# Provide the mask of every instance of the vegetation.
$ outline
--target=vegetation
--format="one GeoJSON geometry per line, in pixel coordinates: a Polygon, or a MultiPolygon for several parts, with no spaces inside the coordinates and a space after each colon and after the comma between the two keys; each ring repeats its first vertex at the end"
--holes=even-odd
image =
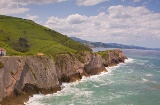
{"type": "Polygon", "coordinates": [[[28,51],[30,46],[29,46],[28,42],[30,42],[25,38],[20,37],[18,41],[16,42],[11,42],[11,44],[12,48],[16,50],[16,51],[23,52],[27,52],[28,51]]]}
{"type": "Polygon", "coordinates": [[[1,70],[4,66],[4,65],[0,60],[0,68],[1,70]]]}
{"type": "Polygon", "coordinates": [[[84,45],[74,41],[66,36],[59,33],[55,31],[40,25],[30,20],[29,20],[18,18],[7,16],[0,15],[0,47],[5,48],[7,51],[7,55],[11,56],[14,55],[21,55],[25,56],[30,55],[34,55],[39,52],[53,57],[54,58],[57,54],[62,53],[70,52],[71,53],[75,53],[78,51],[91,51],[91,49],[85,46],[84,45]]]}
{"type": "Polygon", "coordinates": [[[103,59],[107,60],[109,56],[108,53],[108,52],[112,51],[110,50],[106,51],[101,51],[97,52],[97,54],[101,55],[103,59]]]}
{"type": "Polygon", "coordinates": [[[12,72],[11,70],[10,73],[13,77],[14,73],[13,70],[12,72]]]}
{"type": "Polygon", "coordinates": [[[36,81],[37,78],[35,74],[33,69],[30,67],[28,63],[27,62],[27,66],[29,70],[36,81]]]}
{"type": "Polygon", "coordinates": [[[106,61],[109,57],[109,53],[113,53],[116,57],[119,57],[119,53],[117,52],[115,51],[117,50],[108,50],[104,51],[100,51],[96,53],[102,56],[102,59],[103,57],[106,61]]]}

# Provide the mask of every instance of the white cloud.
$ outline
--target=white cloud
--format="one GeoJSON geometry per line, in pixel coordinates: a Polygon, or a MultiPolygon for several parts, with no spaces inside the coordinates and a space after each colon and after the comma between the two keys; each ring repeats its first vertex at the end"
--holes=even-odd
{"type": "Polygon", "coordinates": [[[125,41],[134,41],[138,40],[140,41],[147,40],[160,39],[160,13],[154,13],[150,11],[144,7],[139,7],[125,6],[120,5],[116,6],[110,6],[106,12],[102,12],[100,13],[96,16],[89,16],[89,17],[76,14],[71,15],[65,18],[63,18],[53,17],[49,18],[45,25],[46,26],[58,31],[66,35],[70,36],[74,36],[92,41],[110,42],[114,42],[125,43],[125,41]]]}
{"type": "Polygon", "coordinates": [[[86,16],[82,16],[78,14],[74,14],[72,15],[71,15],[67,17],[67,22],[71,24],[79,24],[85,22],[87,18],[86,16]]]}
{"type": "Polygon", "coordinates": [[[38,18],[38,16],[37,15],[33,15],[27,14],[26,19],[34,20],[38,18]]]}
{"type": "Polygon", "coordinates": [[[133,2],[140,2],[142,0],[133,0],[133,2]]]}
{"type": "Polygon", "coordinates": [[[6,15],[9,14],[16,14],[23,13],[29,11],[29,8],[0,8],[0,14],[6,15]]]}
{"type": "Polygon", "coordinates": [[[16,2],[14,1],[19,2],[25,4],[40,4],[49,3],[53,3],[66,1],[68,0],[10,0],[12,1],[16,2]]]}
{"type": "Polygon", "coordinates": [[[105,1],[109,1],[107,0],[77,0],[77,5],[80,6],[92,6],[100,3],[105,1]]]}
{"type": "Polygon", "coordinates": [[[53,3],[66,1],[68,0],[1,0],[0,3],[0,14],[6,15],[7,14],[14,14],[23,13],[29,11],[29,8],[28,8],[23,7],[29,4],[40,4],[49,3],[53,3]]]}

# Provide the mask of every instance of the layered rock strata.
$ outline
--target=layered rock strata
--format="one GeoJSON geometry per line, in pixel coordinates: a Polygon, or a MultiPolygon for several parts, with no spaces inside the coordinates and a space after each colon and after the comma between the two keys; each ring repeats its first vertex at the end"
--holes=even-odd
{"type": "Polygon", "coordinates": [[[55,92],[61,89],[60,86],[62,82],[72,82],[78,80],[79,80],[84,76],[96,75],[102,72],[107,72],[107,71],[104,66],[112,66],[124,61],[125,57],[121,50],[112,50],[114,51],[108,53],[108,51],[103,55],[95,53],[87,52],[79,52],[76,54],[66,53],[68,54],[60,54],[56,56],[56,62],[52,59],[46,56],[33,56],[21,57],[23,56],[15,57],[1,57],[0,60],[0,104],[3,105],[15,105],[22,104],[28,100],[31,95],[40,93],[45,94],[46,94],[55,92]]]}

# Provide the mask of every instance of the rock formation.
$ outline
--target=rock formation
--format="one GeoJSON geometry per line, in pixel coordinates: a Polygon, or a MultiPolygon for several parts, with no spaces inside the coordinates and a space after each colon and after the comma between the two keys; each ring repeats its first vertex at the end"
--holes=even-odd
{"type": "Polygon", "coordinates": [[[67,53],[65,54],[60,54],[56,56],[56,61],[46,56],[30,56],[24,57],[20,56],[2,57],[0,59],[0,104],[3,105],[13,105],[24,104],[22,103],[28,101],[29,96],[31,96],[38,93],[46,94],[55,92],[61,89],[60,86],[62,82],[72,82],[77,80],[81,80],[82,76],[87,76],[99,74],[101,72],[107,72],[107,71],[104,66],[112,66],[124,61],[125,57],[121,50],[113,50],[111,51],[106,51],[103,56],[96,53],[86,52],[79,52],[76,54],[67,53]]]}
{"type": "Polygon", "coordinates": [[[95,75],[98,74],[103,71],[107,71],[103,65],[101,56],[95,53],[87,52],[80,52],[77,54],[70,54],[72,53],[65,54],[61,54],[57,55],[56,60],[57,58],[56,63],[56,67],[58,78],[59,81],[62,82],[72,82],[78,80],[80,80],[82,77],[83,76],[95,75]]]}
{"type": "Polygon", "coordinates": [[[101,52],[98,52],[98,55],[99,53],[102,57],[102,61],[105,67],[108,67],[115,66],[120,63],[125,61],[126,58],[127,60],[127,58],[120,49],[115,49],[113,50],[109,50],[101,52]]]}
{"type": "Polygon", "coordinates": [[[60,90],[60,86],[57,76],[55,68],[55,62],[51,59],[47,57],[39,57],[30,56],[26,57],[4,57],[0,58],[1,64],[2,62],[4,66],[0,69],[0,101],[2,101],[1,104],[8,105],[15,103],[15,105],[20,104],[24,103],[23,102],[28,100],[28,96],[33,95],[31,94],[41,93],[45,94],[50,93],[57,90],[60,90]]]}

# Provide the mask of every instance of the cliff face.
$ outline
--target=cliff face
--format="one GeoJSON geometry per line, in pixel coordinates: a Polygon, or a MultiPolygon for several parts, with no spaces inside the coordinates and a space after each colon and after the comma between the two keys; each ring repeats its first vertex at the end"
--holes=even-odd
{"type": "Polygon", "coordinates": [[[110,51],[109,53],[106,51],[107,56],[102,56],[98,54],[89,52],[80,52],[77,54],[70,54],[72,53],[64,54],[60,54],[56,56],[56,62],[54,62],[51,58],[43,56],[39,56],[17,57],[1,57],[0,60],[0,104],[5,105],[13,105],[13,102],[15,105],[19,104],[23,104],[23,102],[27,101],[29,96],[30,96],[37,93],[42,93],[44,94],[56,92],[58,90],[60,90],[60,86],[62,82],[72,82],[78,80],[79,80],[84,76],[96,75],[103,71],[107,72],[107,71],[104,66],[109,66],[117,64],[124,61],[126,58],[120,50],[116,50],[112,52],[110,51]]]}
{"type": "Polygon", "coordinates": [[[102,57],[101,56],[95,53],[90,54],[88,53],[83,54],[86,56],[84,56],[85,60],[84,58],[84,63],[85,67],[84,65],[84,70],[87,74],[91,75],[95,75],[100,73],[104,71],[105,72],[107,72],[107,69],[106,71],[104,64],[103,66],[102,57]]]}
{"type": "Polygon", "coordinates": [[[81,79],[83,75],[84,76],[94,75],[98,74],[103,71],[107,71],[103,65],[101,56],[97,54],[88,52],[81,52],[75,55],[73,54],[61,54],[57,55],[56,62],[57,60],[56,65],[56,67],[58,78],[60,82],[73,82],[73,81],[81,79]]]}
{"type": "Polygon", "coordinates": [[[32,95],[33,94],[40,93],[40,92],[45,94],[48,93],[52,92],[55,90],[60,90],[60,86],[57,76],[55,68],[55,62],[49,58],[45,57],[38,57],[31,56],[27,57],[4,57],[0,58],[1,63],[3,63],[3,67],[0,70],[0,101],[2,101],[2,104],[6,105],[12,103],[13,103],[17,104],[28,100],[28,96],[32,95]],[[2,100],[3,98],[3,102],[2,100]]]}
{"type": "Polygon", "coordinates": [[[72,82],[76,80],[78,80],[82,78],[81,74],[85,73],[83,71],[84,64],[77,59],[74,55],[70,54],[59,54],[61,55],[57,55],[56,60],[57,58],[56,62],[57,60],[56,64],[56,68],[59,82],[60,81],[61,82],[72,82]]]}
{"type": "Polygon", "coordinates": [[[115,66],[120,63],[125,61],[126,58],[127,60],[127,58],[120,49],[117,49],[113,50],[108,50],[103,52],[99,52],[99,53],[102,57],[102,61],[105,67],[108,67],[115,66]]]}

